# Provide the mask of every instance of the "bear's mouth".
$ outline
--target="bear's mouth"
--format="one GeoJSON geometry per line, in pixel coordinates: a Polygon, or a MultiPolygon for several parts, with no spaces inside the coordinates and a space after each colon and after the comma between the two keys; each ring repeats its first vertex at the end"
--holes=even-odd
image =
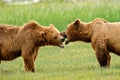
{"type": "Polygon", "coordinates": [[[59,43],[59,47],[61,48],[65,48],[64,47],[63,43],[65,40],[64,36],[59,43]]]}
{"type": "Polygon", "coordinates": [[[65,44],[67,45],[69,42],[68,38],[67,40],[66,38],[65,44]]]}
{"type": "Polygon", "coordinates": [[[65,40],[66,38],[65,43],[66,44],[70,43],[69,42],[67,38],[68,38],[65,31],[64,31],[62,32],[61,33],[61,34],[64,38],[65,40]]]}
{"type": "Polygon", "coordinates": [[[67,36],[65,32],[66,31],[62,32],[61,31],[61,35],[65,38],[67,38],[67,36]]]}
{"type": "Polygon", "coordinates": [[[59,45],[60,48],[64,48],[64,46],[61,42],[59,45]]]}
{"type": "Polygon", "coordinates": [[[65,43],[66,45],[70,42],[67,36],[68,35],[64,35],[64,38],[66,38],[65,43]]]}

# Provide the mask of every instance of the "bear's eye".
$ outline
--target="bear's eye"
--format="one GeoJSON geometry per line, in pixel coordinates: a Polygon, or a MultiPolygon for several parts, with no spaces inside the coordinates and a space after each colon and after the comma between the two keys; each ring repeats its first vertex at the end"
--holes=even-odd
{"type": "Polygon", "coordinates": [[[54,39],[57,39],[57,36],[55,36],[54,39]]]}

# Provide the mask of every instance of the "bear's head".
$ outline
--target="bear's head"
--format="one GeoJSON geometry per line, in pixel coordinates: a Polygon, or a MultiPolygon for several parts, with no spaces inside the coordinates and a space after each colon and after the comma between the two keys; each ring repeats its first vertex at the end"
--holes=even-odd
{"type": "Polygon", "coordinates": [[[91,40],[91,33],[90,35],[91,31],[90,33],[88,26],[90,26],[86,24],[88,23],[82,22],[78,19],[76,20],[67,26],[67,29],[63,32],[61,32],[61,36],[62,35],[66,38],[67,38],[65,45],[66,44],[70,43],[68,42],[81,41],[90,42],[91,40]]]}
{"type": "Polygon", "coordinates": [[[53,25],[52,24],[47,27],[45,26],[40,25],[36,22],[34,21],[33,21],[26,23],[19,31],[19,36],[21,39],[21,43],[22,41],[25,42],[24,40],[27,40],[25,41],[33,44],[36,46],[46,46],[47,45],[58,46],[62,48],[64,47],[62,44],[62,43],[65,39],[60,33],[58,29],[53,25]]]}
{"type": "Polygon", "coordinates": [[[50,24],[49,27],[46,27],[45,31],[44,35],[45,33],[44,37],[48,45],[59,46],[61,48],[65,47],[61,44],[64,42],[65,38],[61,35],[59,30],[52,24],[50,24]]]}

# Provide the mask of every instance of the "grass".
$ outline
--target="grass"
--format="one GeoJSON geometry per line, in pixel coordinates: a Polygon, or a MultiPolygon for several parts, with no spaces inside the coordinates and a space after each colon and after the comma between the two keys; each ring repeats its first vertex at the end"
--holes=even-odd
{"type": "Polygon", "coordinates": [[[103,69],[105,68],[100,68],[94,54],[94,52],[90,46],[90,44],[82,43],[74,42],[76,43],[72,43],[67,46],[65,46],[65,49],[61,49],[56,47],[50,47],[52,46],[41,48],[40,51],[39,55],[35,63],[36,67],[36,73],[26,73],[23,68],[22,65],[22,58],[19,58],[13,61],[7,62],[2,62],[0,70],[1,72],[0,76],[0,80],[85,80],[97,80],[95,79],[102,80],[107,80],[105,79],[114,80],[119,79],[120,77],[119,78],[120,73],[119,68],[120,70],[119,62],[120,58],[118,56],[114,55],[112,55],[111,67],[109,68],[103,69]]]}
{"type": "MultiPolygon", "coordinates": [[[[65,29],[67,24],[68,24],[78,18],[79,18],[83,21],[89,22],[90,21],[97,17],[105,18],[106,20],[113,21],[120,21],[119,17],[120,17],[119,13],[120,9],[120,7],[119,9],[120,4],[117,4],[116,6],[115,2],[109,2],[109,5],[108,2],[103,3],[103,0],[102,2],[98,0],[100,2],[93,2],[96,0],[90,1],[92,2],[89,1],[74,3],[67,2],[69,3],[61,2],[53,2],[55,3],[49,2],[50,3],[45,2],[37,4],[23,5],[12,5],[14,6],[8,5],[1,5],[0,8],[0,23],[10,24],[17,25],[22,25],[27,22],[31,20],[35,20],[39,22],[42,25],[46,25],[46,26],[52,23],[61,31],[65,29]]],[[[106,1],[108,0],[104,0],[106,1]]]]}
{"type": "MultiPolygon", "coordinates": [[[[24,71],[23,64],[23,60],[21,57],[16,59],[12,61],[6,61],[8,62],[3,61],[0,66],[0,80],[119,80],[120,78],[120,64],[119,66],[120,57],[115,55],[111,53],[112,57],[111,64],[110,68],[100,68],[95,56],[94,52],[90,44],[81,42],[74,42],[76,43],[71,43],[67,45],[66,45],[64,49],[59,49],[61,48],[51,46],[43,47],[39,50],[39,55],[36,60],[35,64],[36,68],[36,73],[28,73],[24,71]]],[[[63,2],[48,2],[50,3],[45,2],[37,4],[27,5],[0,5],[0,23],[3,24],[9,24],[22,26],[25,23],[31,20],[35,20],[41,24],[42,25],[46,25],[46,26],[52,23],[61,31],[62,31],[67,28],[66,27],[66,26],[77,18],[79,18],[83,21],[89,22],[90,21],[97,17],[100,17],[112,22],[116,21],[120,21],[120,16],[119,14],[120,10],[119,5],[120,7],[119,0],[117,0],[118,2],[113,1],[115,0],[108,1],[110,0],[105,0],[104,2],[100,0],[96,1],[96,3],[95,0],[88,1],[90,0],[83,2],[72,3],[70,2],[67,3],[63,2]]]]}

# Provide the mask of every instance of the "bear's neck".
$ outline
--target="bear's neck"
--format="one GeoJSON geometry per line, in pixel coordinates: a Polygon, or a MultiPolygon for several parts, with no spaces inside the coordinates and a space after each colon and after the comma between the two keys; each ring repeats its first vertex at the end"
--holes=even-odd
{"type": "Polygon", "coordinates": [[[91,27],[89,24],[85,23],[84,23],[80,26],[84,26],[84,30],[83,31],[79,33],[80,37],[80,41],[81,40],[85,42],[91,42],[91,38],[92,34],[91,27]]]}
{"type": "Polygon", "coordinates": [[[41,36],[41,38],[36,41],[36,46],[44,46],[49,45],[49,41],[47,39],[48,32],[47,31],[49,30],[45,30],[48,28],[44,28],[43,31],[44,32],[41,36]]]}

